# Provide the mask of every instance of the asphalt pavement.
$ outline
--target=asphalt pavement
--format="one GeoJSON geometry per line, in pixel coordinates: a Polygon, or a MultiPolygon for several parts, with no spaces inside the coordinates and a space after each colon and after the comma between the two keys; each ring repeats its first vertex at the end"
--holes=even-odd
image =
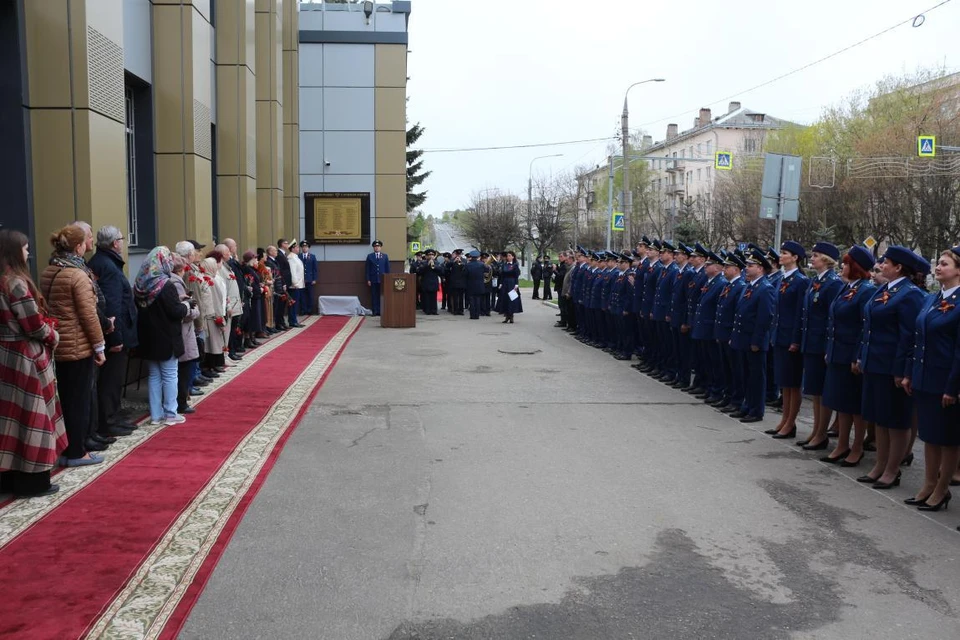
{"type": "Polygon", "coordinates": [[[902,487],[883,493],[853,481],[864,469],[840,469],[817,461],[818,454],[762,435],[778,416],[745,426],[554,329],[555,309],[528,299],[514,326],[501,324],[499,318],[419,317],[416,329],[385,329],[366,321],[343,354],[240,525],[182,633],[183,638],[328,638],[332,640],[724,638],[960,638],[960,517],[954,512],[923,514],[901,503],[918,488],[923,467],[905,467],[902,487]]]}
{"type": "Polygon", "coordinates": [[[460,234],[453,224],[435,223],[437,246],[434,248],[441,252],[451,252],[458,248],[468,252],[476,248],[476,247],[460,234]]]}

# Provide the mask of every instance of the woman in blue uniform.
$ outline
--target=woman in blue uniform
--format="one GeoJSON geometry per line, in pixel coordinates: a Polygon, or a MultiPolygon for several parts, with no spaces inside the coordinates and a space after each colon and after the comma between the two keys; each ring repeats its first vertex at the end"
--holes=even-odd
{"type": "Polygon", "coordinates": [[[827,432],[833,410],[821,402],[826,374],[826,364],[825,359],[828,317],[830,306],[843,287],[843,282],[834,270],[840,257],[838,248],[829,242],[817,242],[813,248],[811,263],[817,274],[812,280],[804,299],[801,351],[804,359],[803,393],[812,397],[814,413],[813,431],[807,440],[799,442],[805,450],[826,450],[829,445],[827,432]]]}
{"type": "Polygon", "coordinates": [[[949,490],[950,481],[960,459],[960,409],[956,403],[960,387],[960,294],[960,247],[955,247],[940,256],[935,269],[935,276],[941,287],[940,293],[928,295],[916,321],[915,346],[902,386],[907,393],[912,395],[917,412],[920,438],[925,444],[925,474],[924,483],[914,498],[905,499],[906,504],[917,505],[920,510],[935,511],[946,509],[952,496],[949,490]]]}
{"type": "Polygon", "coordinates": [[[842,277],[846,283],[830,307],[827,329],[826,362],[827,366],[822,403],[838,413],[838,443],[830,454],[819,460],[847,467],[858,466],[863,456],[866,425],[861,415],[862,377],[853,373],[851,366],[856,361],[856,354],[860,345],[863,325],[863,308],[877,290],[870,280],[870,272],[875,262],[870,252],[859,246],[853,246],[843,258],[842,277]],[[854,429],[854,441],[850,443],[851,423],[854,429]]]}
{"type": "Polygon", "coordinates": [[[724,268],[723,275],[726,281],[719,295],[714,326],[714,336],[720,352],[722,381],[722,397],[710,405],[725,413],[733,413],[740,410],[744,396],[744,388],[743,371],[736,353],[730,344],[736,308],[745,285],[741,272],[747,266],[736,254],[727,253],[723,263],[724,268]]]}
{"type": "Polygon", "coordinates": [[[505,316],[503,323],[513,323],[515,314],[523,312],[518,284],[520,273],[519,267],[516,262],[516,254],[510,250],[506,254],[506,262],[501,266],[500,279],[500,292],[496,306],[495,311],[505,316]],[[510,291],[515,291],[517,295],[515,299],[511,300],[509,295],[510,291]]]}
{"type": "Polygon", "coordinates": [[[776,301],[776,318],[771,342],[774,350],[774,376],[782,394],[782,418],[776,427],[764,432],[778,439],[794,438],[796,434],[796,421],[802,399],[801,389],[803,368],[803,358],[799,348],[802,338],[802,320],[803,302],[810,280],[799,267],[799,263],[806,260],[806,252],[803,246],[793,240],[782,244],[780,251],[780,265],[783,273],[775,293],[776,301]]]}
{"type": "Polygon", "coordinates": [[[924,299],[924,294],[911,280],[915,275],[929,272],[929,262],[905,247],[894,245],[886,250],[881,269],[886,282],[864,306],[864,324],[862,344],[854,371],[863,373],[862,412],[864,419],[876,423],[877,460],[873,468],[857,481],[871,484],[878,489],[887,489],[900,483],[899,467],[908,446],[912,421],[912,401],[901,386],[907,364],[913,350],[915,323],[924,299]]]}
{"type": "Polygon", "coordinates": [[[770,332],[774,311],[774,291],[764,276],[771,271],[771,266],[761,251],[754,249],[747,257],[746,279],[747,283],[735,310],[734,323],[730,341],[731,346],[737,353],[744,374],[744,399],[739,411],[730,414],[745,424],[763,420],[765,405],[766,352],[770,343],[770,332]]]}

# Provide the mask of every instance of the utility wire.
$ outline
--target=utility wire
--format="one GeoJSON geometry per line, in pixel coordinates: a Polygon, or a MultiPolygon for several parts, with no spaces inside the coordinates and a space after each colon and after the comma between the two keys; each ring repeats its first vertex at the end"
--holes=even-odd
{"type": "MultiPolygon", "coordinates": [[[[744,95],[805,70],[837,56],[900,27],[906,24],[912,24],[915,28],[921,26],[925,20],[924,14],[931,12],[947,4],[953,0],[943,0],[937,4],[883,30],[825,56],[766,81],[747,89],[732,94],[726,97],[709,102],[704,104],[717,104],[744,95]]],[[[667,116],[639,125],[641,127],[684,115],[692,111],[688,110],[683,112],[667,116]]]]}
{"type": "Polygon", "coordinates": [[[612,140],[614,136],[607,137],[567,141],[550,142],[486,147],[458,148],[423,149],[423,153],[443,153],[484,151],[513,149],[543,147],[579,144],[612,140]]]}

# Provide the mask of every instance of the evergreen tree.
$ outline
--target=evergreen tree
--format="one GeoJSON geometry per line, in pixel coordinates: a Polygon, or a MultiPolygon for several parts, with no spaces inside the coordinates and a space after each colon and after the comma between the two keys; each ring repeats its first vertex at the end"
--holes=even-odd
{"type": "Polygon", "coordinates": [[[406,141],[407,149],[406,154],[407,172],[406,181],[407,189],[406,202],[407,212],[411,212],[421,206],[427,197],[427,191],[415,192],[414,189],[423,183],[432,172],[423,170],[423,160],[420,159],[423,154],[422,150],[409,149],[425,132],[418,122],[406,131],[406,141]]]}

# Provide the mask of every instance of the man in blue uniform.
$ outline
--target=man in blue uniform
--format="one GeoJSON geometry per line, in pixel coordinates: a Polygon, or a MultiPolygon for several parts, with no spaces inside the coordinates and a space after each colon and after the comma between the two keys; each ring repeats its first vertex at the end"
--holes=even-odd
{"type": "Polygon", "coordinates": [[[478,251],[474,250],[468,253],[468,263],[464,266],[466,295],[468,296],[469,300],[470,319],[479,319],[481,312],[484,308],[484,298],[486,297],[485,276],[491,268],[478,259],[482,256],[478,251]]]}
{"type": "Polygon", "coordinates": [[[374,316],[379,316],[381,312],[381,286],[385,275],[390,273],[389,259],[387,255],[382,252],[383,243],[379,240],[375,240],[372,244],[373,252],[367,255],[365,265],[366,282],[371,294],[371,306],[374,316]]]}
{"type": "MultiPolygon", "coordinates": [[[[774,346],[775,336],[771,331],[771,347],[767,352],[767,381],[765,399],[767,406],[779,410],[782,406],[783,400],[774,373],[775,369],[774,360],[774,346]]],[[[772,273],[766,277],[775,291],[774,313],[776,318],[777,306],[776,300],[783,277],[783,272],[780,268],[779,252],[772,247],[768,247],[765,254],[773,269],[772,273]]]]}
{"type": "Polygon", "coordinates": [[[723,261],[725,283],[719,295],[716,320],[714,326],[714,337],[718,345],[722,366],[723,389],[721,397],[710,405],[725,413],[731,413],[738,411],[743,401],[744,391],[743,371],[739,364],[739,360],[735,355],[730,343],[736,308],[745,285],[741,273],[746,265],[735,253],[727,253],[723,261]]]}
{"type": "Polygon", "coordinates": [[[675,388],[689,387],[691,372],[690,339],[688,317],[688,298],[691,289],[694,285],[693,281],[695,273],[694,267],[689,262],[694,250],[680,241],[674,255],[678,269],[671,297],[671,305],[668,319],[670,327],[673,350],[676,366],[676,378],[669,384],[675,388]]]}
{"type": "Polygon", "coordinates": [[[766,352],[770,345],[770,331],[774,310],[774,291],[765,277],[772,267],[761,250],[753,249],[747,257],[746,277],[747,285],[737,305],[730,342],[740,361],[745,381],[744,399],[739,411],[730,413],[732,417],[738,418],[745,423],[757,422],[763,419],[765,405],[764,396],[766,385],[766,352]]]}
{"type": "Polygon", "coordinates": [[[312,300],[314,296],[314,288],[318,275],[318,262],[316,256],[310,252],[310,245],[308,241],[304,240],[300,242],[300,257],[303,263],[304,269],[304,278],[305,294],[301,298],[300,316],[313,315],[313,307],[312,300]]]}
{"type": "Polygon", "coordinates": [[[653,307],[652,318],[656,324],[658,353],[657,368],[651,375],[656,379],[669,383],[676,379],[677,367],[670,329],[669,315],[673,289],[676,283],[679,270],[674,261],[674,253],[675,249],[671,243],[664,240],[661,244],[660,257],[662,268],[657,284],[653,307]]]}
{"type": "Polygon", "coordinates": [[[680,390],[696,395],[704,391],[703,383],[704,379],[701,362],[701,345],[693,338],[692,331],[702,293],[701,289],[707,280],[705,265],[707,258],[708,250],[696,241],[688,262],[693,272],[688,282],[686,298],[686,323],[681,325],[681,335],[684,335],[689,344],[689,368],[695,377],[686,385],[680,390]]]}
{"type": "MultiPolygon", "coordinates": [[[[697,354],[697,391],[694,395],[708,403],[718,402],[723,396],[723,365],[720,353],[720,348],[715,338],[715,325],[720,294],[726,284],[726,280],[722,276],[722,259],[713,252],[703,250],[705,257],[705,264],[703,268],[703,278],[698,290],[699,299],[693,319],[692,336],[697,354]]],[[[701,252],[702,248],[698,243],[696,251],[701,252]]]]}

